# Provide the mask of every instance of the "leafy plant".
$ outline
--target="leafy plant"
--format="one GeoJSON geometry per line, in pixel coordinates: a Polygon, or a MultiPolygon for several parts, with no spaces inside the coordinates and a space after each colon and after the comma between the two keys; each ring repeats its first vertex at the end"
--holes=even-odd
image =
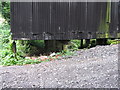
{"type": "Polygon", "coordinates": [[[119,39],[115,40],[111,40],[109,39],[107,43],[110,45],[111,43],[111,45],[114,44],[120,44],[120,40],[119,39]]]}
{"type": "Polygon", "coordinates": [[[0,10],[4,19],[10,24],[10,2],[1,2],[0,5],[0,10]]]}
{"type": "Polygon", "coordinates": [[[73,50],[78,50],[78,49],[80,45],[80,40],[71,40],[71,42],[68,46],[68,49],[72,50],[75,51],[73,50]]]}

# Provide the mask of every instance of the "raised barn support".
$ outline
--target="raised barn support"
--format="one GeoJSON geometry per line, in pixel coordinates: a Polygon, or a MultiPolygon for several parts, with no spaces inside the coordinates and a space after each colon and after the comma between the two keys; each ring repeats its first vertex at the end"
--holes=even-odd
{"type": "Polygon", "coordinates": [[[92,40],[91,43],[90,49],[92,47],[94,47],[96,46],[96,40],[92,40]]]}
{"type": "Polygon", "coordinates": [[[46,40],[44,41],[45,43],[45,51],[48,52],[56,52],[64,50],[67,50],[67,45],[70,40],[46,40]]]}
{"type": "Polygon", "coordinates": [[[17,57],[17,53],[16,42],[14,40],[11,46],[11,49],[14,54],[14,58],[17,60],[18,60],[17,57]]]}
{"type": "Polygon", "coordinates": [[[96,44],[99,45],[107,45],[107,39],[103,38],[105,39],[96,39],[96,44]]]}
{"type": "Polygon", "coordinates": [[[83,47],[83,39],[81,39],[79,50],[80,49],[84,48],[83,47]]]}
{"type": "Polygon", "coordinates": [[[90,39],[85,39],[85,47],[89,47],[90,41],[90,39]]]}

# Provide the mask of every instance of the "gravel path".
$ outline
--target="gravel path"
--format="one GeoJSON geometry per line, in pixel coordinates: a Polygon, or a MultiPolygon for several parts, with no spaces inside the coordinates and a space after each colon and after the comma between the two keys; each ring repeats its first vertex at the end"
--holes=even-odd
{"type": "Polygon", "coordinates": [[[1,86],[1,87],[6,88],[21,88],[19,87],[26,88],[118,88],[118,45],[109,45],[107,46],[99,46],[86,50],[82,50],[75,52],[77,53],[76,56],[72,56],[66,59],[59,60],[48,62],[41,63],[36,65],[14,66],[4,67],[0,67],[0,78],[2,82],[0,82],[1,86]]]}

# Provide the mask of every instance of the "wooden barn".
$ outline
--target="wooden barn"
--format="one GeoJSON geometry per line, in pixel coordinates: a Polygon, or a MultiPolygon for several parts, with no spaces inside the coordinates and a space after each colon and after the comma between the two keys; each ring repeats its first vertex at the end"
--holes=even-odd
{"type": "Polygon", "coordinates": [[[90,39],[109,38],[119,38],[120,36],[119,32],[120,32],[119,28],[119,24],[120,18],[117,17],[120,16],[119,2],[68,2],[35,2],[34,1],[32,2],[11,2],[11,31],[13,40],[62,40],[81,39],[90,39]]]}

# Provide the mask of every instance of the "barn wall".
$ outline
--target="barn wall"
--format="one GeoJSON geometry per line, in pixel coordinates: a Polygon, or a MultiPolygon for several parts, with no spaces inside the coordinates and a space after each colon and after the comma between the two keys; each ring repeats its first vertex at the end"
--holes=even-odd
{"type": "Polygon", "coordinates": [[[11,5],[11,30],[13,39],[32,40],[40,39],[41,40],[63,40],[78,39],[82,39],[101,38],[117,38],[118,26],[118,3],[96,2],[12,2],[11,5]]]}

